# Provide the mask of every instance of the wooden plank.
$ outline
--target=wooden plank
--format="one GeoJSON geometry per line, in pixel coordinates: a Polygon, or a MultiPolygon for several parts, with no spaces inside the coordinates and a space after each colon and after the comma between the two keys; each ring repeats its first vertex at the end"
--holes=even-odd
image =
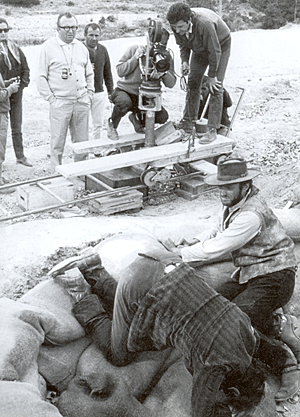
{"type": "Polygon", "coordinates": [[[133,134],[121,135],[118,141],[111,140],[107,138],[87,141],[75,143],[69,145],[72,150],[77,154],[87,153],[92,152],[100,152],[101,150],[113,148],[119,148],[123,146],[127,146],[131,145],[133,146],[145,143],[145,134],[131,133],[133,134]]]}
{"type": "Polygon", "coordinates": [[[161,167],[180,162],[186,162],[196,160],[203,159],[232,151],[232,145],[234,141],[219,135],[213,143],[204,145],[196,144],[195,148],[191,149],[188,156],[188,143],[175,143],[162,146],[157,146],[149,148],[144,148],[130,152],[113,155],[106,157],[99,158],[62,165],[56,167],[56,171],[65,177],[79,176],[89,174],[97,173],[138,164],[149,163],[154,166],[161,167]]]}
{"type": "Polygon", "coordinates": [[[204,160],[200,160],[200,161],[191,162],[189,165],[190,167],[196,171],[198,171],[206,175],[215,174],[217,173],[217,166],[209,162],[204,160]]]}

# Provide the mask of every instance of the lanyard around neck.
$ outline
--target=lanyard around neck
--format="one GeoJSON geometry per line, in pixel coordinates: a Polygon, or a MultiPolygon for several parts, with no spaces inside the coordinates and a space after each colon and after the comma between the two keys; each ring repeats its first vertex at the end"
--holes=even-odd
{"type": "Polygon", "coordinates": [[[64,55],[66,62],[66,64],[68,68],[69,76],[73,76],[72,75],[71,69],[73,65],[73,48],[72,46],[71,55],[71,59],[70,64],[69,64],[67,56],[64,50],[64,45],[61,45],[62,51],[64,55]]]}

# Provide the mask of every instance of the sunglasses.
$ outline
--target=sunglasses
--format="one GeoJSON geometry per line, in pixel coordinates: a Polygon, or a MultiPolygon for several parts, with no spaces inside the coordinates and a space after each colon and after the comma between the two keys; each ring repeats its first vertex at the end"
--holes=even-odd
{"type": "Polygon", "coordinates": [[[9,32],[10,29],[8,28],[4,28],[6,29],[0,29],[0,33],[5,32],[5,33],[9,32]]]}
{"type": "Polygon", "coordinates": [[[63,26],[65,27],[59,26],[59,28],[65,30],[66,32],[70,32],[71,29],[73,32],[77,31],[78,27],[79,26],[63,26]]]}

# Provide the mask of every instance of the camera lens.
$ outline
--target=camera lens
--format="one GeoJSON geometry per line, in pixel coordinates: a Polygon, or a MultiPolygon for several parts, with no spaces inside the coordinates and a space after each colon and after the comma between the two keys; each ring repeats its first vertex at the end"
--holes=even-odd
{"type": "Polygon", "coordinates": [[[155,57],[155,66],[157,71],[160,72],[164,72],[168,71],[170,67],[170,63],[161,55],[160,54],[156,54],[155,57]]]}

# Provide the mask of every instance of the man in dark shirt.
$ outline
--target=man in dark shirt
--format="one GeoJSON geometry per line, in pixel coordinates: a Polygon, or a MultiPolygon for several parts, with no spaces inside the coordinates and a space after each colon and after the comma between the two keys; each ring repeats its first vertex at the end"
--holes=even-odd
{"type": "Polygon", "coordinates": [[[124,366],[133,360],[139,351],[162,350],[168,347],[176,348],[182,352],[187,369],[193,375],[192,412],[193,417],[231,416],[231,410],[238,412],[252,409],[259,403],[264,390],[264,374],[258,370],[252,360],[258,346],[259,337],[251,325],[250,319],[240,309],[213,290],[196,274],[195,270],[182,261],[178,256],[163,250],[141,255],[124,272],[116,288],[104,268],[98,267],[98,279],[95,285],[95,267],[90,274],[83,270],[84,277],[93,285],[92,290],[93,294],[87,296],[75,304],[73,311],[77,319],[92,336],[102,351],[115,366],[124,366]],[[115,293],[112,323],[107,316],[113,312],[107,306],[107,296],[111,297],[115,293]],[[234,391],[237,396],[231,395],[234,391]],[[106,310],[101,306],[106,305],[106,310]]]}
{"type": "Polygon", "coordinates": [[[104,81],[109,97],[113,91],[113,80],[109,55],[106,47],[99,43],[99,41],[101,34],[101,30],[99,25],[95,23],[90,23],[84,28],[85,41],[84,43],[89,51],[90,60],[94,70],[94,79],[95,93],[93,96],[91,107],[91,112],[93,127],[93,139],[101,139],[104,115],[105,98],[105,94],[103,86],[104,81]]]}
{"type": "Polygon", "coordinates": [[[221,120],[223,93],[223,83],[230,54],[231,42],[230,30],[222,19],[215,13],[211,10],[204,8],[198,8],[195,14],[186,3],[174,3],[168,11],[167,17],[175,36],[176,42],[179,46],[181,59],[181,71],[183,76],[188,74],[188,87],[187,98],[182,120],[182,129],[189,133],[192,131],[193,124],[197,119],[200,100],[200,87],[204,73],[208,67],[208,83],[211,94],[211,100],[208,119],[208,133],[200,139],[200,143],[209,143],[216,139],[221,120]]]}
{"type": "Polygon", "coordinates": [[[26,58],[22,50],[12,41],[8,39],[8,35],[10,28],[7,22],[4,18],[0,18],[0,71],[5,82],[6,87],[17,80],[19,81],[19,88],[17,92],[13,93],[10,97],[10,122],[13,146],[17,161],[16,162],[25,166],[32,167],[32,165],[24,154],[22,131],[22,109],[23,89],[28,86],[30,80],[29,77],[30,72],[26,58]]]}

